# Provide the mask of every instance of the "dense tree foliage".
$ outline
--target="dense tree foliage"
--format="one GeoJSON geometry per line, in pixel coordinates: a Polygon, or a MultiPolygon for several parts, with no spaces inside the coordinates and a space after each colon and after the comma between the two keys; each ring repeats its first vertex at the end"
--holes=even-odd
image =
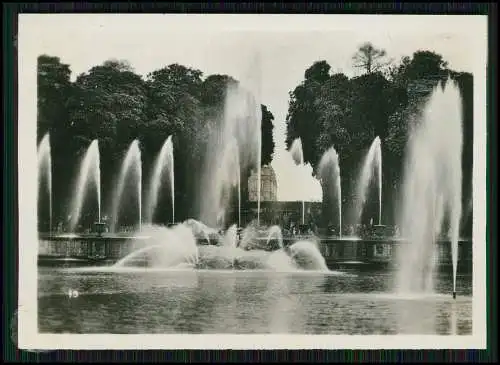
{"type": "MultiPolygon", "coordinates": [[[[176,220],[195,216],[197,208],[194,204],[208,142],[221,121],[227,85],[239,83],[228,75],[210,75],[204,78],[202,71],[176,64],[153,71],[144,77],[137,75],[127,61],[109,60],[80,75],[72,83],[70,66],[62,63],[59,58],[43,55],[38,58],[38,114],[37,135],[38,141],[50,131],[53,164],[54,224],[67,223],[80,162],[92,139],[99,139],[102,191],[103,214],[108,214],[112,195],[120,167],[127,149],[134,139],[139,139],[143,166],[143,185],[146,190],[156,156],[168,136],[173,135],[176,194],[176,220]]],[[[262,104],[262,165],[270,162],[274,153],[273,128],[273,114],[262,104]]],[[[156,222],[170,222],[170,196],[160,200],[156,222]]],[[[95,207],[88,206],[82,211],[89,212],[89,217],[83,217],[83,226],[88,227],[95,218],[95,207]]],[[[137,209],[126,209],[120,224],[137,221],[134,215],[137,209]]],[[[46,229],[47,220],[42,220],[40,229],[46,229]]]]}
{"type": "MultiPolygon", "coordinates": [[[[398,191],[402,178],[402,166],[409,130],[419,114],[433,87],[449,77],[457,82],[463,97],[463,128],[464,132],[463,163],[463,196],[464,210],[470,199],[472,163],[472,115],[472,74],[451,71],[442,56],[430,51],[417,51],[410,57],[403,57],[399,63],[390,65],[384,62],[385,52],[368,43],[360,47],[353,58],[354,66],[364,68],[365,72],[362,76],[350,78],[343,74],[330,73],[330,65],[324,60],[316,62],[305,71],[304,80],[291,92],[287,120],[287,132],[286,141],[289,149],[295,138],[301,137],[305,162],[311,163],[316,174],[320,158],[327,149],[334,146],[339,155],[342,180],[344,211],[343,218],[345,223],[351,221],[349,205],[355,201],[356,187],[361,165],[368,149],[376,136],[381,137],[383,160],[383,223],[394,224],[394,204],[398,198],[398,191]]],[[[378,199],[369,199],[365,212],[364,221],[378,216],[378,199]]],[[[337,222],[333,212],[323,224],[337,222]]]]}

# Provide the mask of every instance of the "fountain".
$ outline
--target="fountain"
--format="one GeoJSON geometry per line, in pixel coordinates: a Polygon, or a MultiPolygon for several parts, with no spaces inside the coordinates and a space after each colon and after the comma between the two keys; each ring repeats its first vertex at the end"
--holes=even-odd
{"type": "MultiPolygon", "coordinates": [[[[224,172],[228,175],[223,178],[230,187],[236,186],[237,190],[238,200],[238,226],[241,226],[241,172],[240,168],[239,149],[238,144],[236,138],[233,138],[225,150],[224,156],[222,160],[224,167],[219,167],[224,170],[218,175],[220,176],[224,172]]],[[[226,202],[224,206],[227,204],[226,202]]]]}
{"type": "Polygon", "coordinates": [[[375,169],[377,169],[377,180],[379,204],[379,211],[378,224],[381,225],[382,211],[382,161],[381,142],[379,137],[377,136],[372,143],[370,148],[364,161],[358,184],[357,198],[359,199],[356,211],[356,224],[359,223],[367,196],[368,185],[374,176],[375,169]]]}
{"type": "Polygon", "coordinates": [[[228,228],[223,238],[223,243],[222,241],[223,247],[224,247],[230,250],[232,267],[234,268],[236,254],[236,250],[238,243],[237,231],[237,227],[235,224],[228,228]]]}
{"type": "Polygon", "coordinates": [[[79,175],[72,204],[70,228],[70,232],[74,232],[77,226],[81,214],[81,210],[90,184],[93,183],[96,191],[97,204],[98,208],[98,222],[101,222],[101,182],[100,159],[98,140],[96,139],[92,141],[87,150],[81,164],[79,175]]]}
{"type": "Polygon", "coordinates": [[[229,203],[229,190],[237,184],[241,207],[240,171],[244,171],[253,166],[257,165],[260,174],[260,163],[259,156],[261,134],[260,130],[261,116],[260,104],[257,104],[253,95],[241,86],[236,84],[231,84],[227,86],[225,101],[224,116],[219,127],[211,137],[206,157],[204,176],[200,184],[200,192],[202,196],[200,218],[204,223],[213,226],[217,224],[217,218],[226,211],[229,203]]]}
{"type": "Polygon", "coordinates": [[[138,204],[138,219],[139,229],[140,231],[142,220],[142,171],[141,152],[139,146],[139,142],[136,138],[130,145],[123,162],[120,172],[117,188],[113,197],[112,214],[112,220],[111,231],[116,232],[116,225],[118,221],[120,204],[124,188],[125,188],[125,180],[127,177],[130,169],[132,168],[136,175],[138,204]]]}
{"type": "Polygon", "coordinates": [[[208,244],[212,243],[211,242],[210,237],[211,234],[218,234],[217,230],[214,229],[207,226],[201,222],[198,221],[194,219],[191,218],[186,220],[183,224],[189,227],[197,237],[202,236],[206,239],[208,244]]]}
{"type": "MultiPolygon", "coordinates": [[[[290,152],[295,163],[302,166],[304,163],[303,150],[301,140],[300,138],[296,138],[292,143],[292,144],[290,148],[290,152]]],[[[305,222],[305,203],[303,198],[302,200],[302,223],[304,226],[305,222]]]]}
{"type": "Polygon", "coordinates": [[[145,227],[144,232],[149,236],[148,245],[137,250],[129,254],[114,264],[114,267],[121,267],[133,265],[136,260],[143,258],[144,254],[153,253],[146,257],[152,267],[160,267],[164,268],[171,267],[179,267],[187,264],[190,267],[194,267],[198,262],[198,248],[196,244],[195,236],[190,228],[184,224],[180,224],[171,228],[152,226],[145,227]]]}
{"type": "Polygon", "coordinates": [[[262,132],[261,126],[262,124],[262,106],[260,100],[261,75],[262,75],[260,54],[257,52],[254,56],[250,70],[247,82],[250,86],[249,102],[250,111],[253,116],[253,123],[250,124],[250,134],[253,138],[254,142],[253,154],[257,171],[257,224],[260,224],[261,187],[261,176],[262,132]]]}
{"type": "Polygon", "coordinates": [[[241,172],[240,167],[239,158],[238,154],[235,155],[236,161],[235,161],[237,168],[236,166],[237,179],[238,199],[238,227],[241,227],[241,172]]]}
{"type": "Polygon", "coordinates": [[[146,209],[146,222],[153,223],[154,214],[157,205],[159,192],[165,169],[168,169],[168,174],[170,186],[170,192],[172,208],[172,223],[175,223],[175,206],[174,173],[174,161],[172,136],[169,136],[164,143],[155,162],[153,173],[150,184],[147,204],[146,209]]]}
{"type": "Polygon", "coordinates": [[[49,232],[52,232],[52,209],[52,167],[51,154],[50,135],[48,132],[43,138],[40,143],[38,147],[38,184],[40,187],[41,177],[45,175],[47,180],[47,191],[49,198],[49,232]]]}
{"type": "Polygon", "coordinates": [[[456,297],[456,276],[458,256],[458,241],[461,210],[461,191],[462,177],[461,158],[462,152],[461,99],[458,87],[449,79],[443,88],[436,87],[426,105],[421,117],[410,136],[408,152],[406,158],[402,205],[400,215],[401,234],[409,240],[409,244],[404,246],[400,251],[399,262],[398,289],[403,292],[428,292],[433,290],[433,278],[435,263],[434,257],[436,248],[436,242],[441,232],[444,220],[448,217],[453,267],[453,297],[456,297]]]}
{"type": "Polygon", "coordinates": [[[318,167],[318,174],[323,184],[327,184],[328,190],[328,195],[331,197],[336,196],[337,200],[339,232],[339,236],[342,237],[342,202],[341,181],[339,161],[338,155],[333,146],[325,152],[320,160],[318,167]]]}
{"type": "Polygon", "coordinates": [[[329,271],[324,258],[321,254],[316,245],[316,244],[310,241],[298,241],[293,244],[289,247],[290,255],[300,266],[300,267],[312,270],[328,272],[329,271]]]}
{"type": "Polygon", "coordinates": [[[268,246],[273,238],[277,240],[280,249],[284,248],[283,244],[282,231],[280,227],[276,225],[270,227],[268,232],[267,243],[268,246]]]}
{"type": "MultiPolygon", "coordinates": [[[[269,229],[268,244],[273,236],[279,241],[279,248],[270,250],[254,247],[250,250],[248,246],[244,248],[238,246],[237,228],[236,223],[227,229],[224,235],[218,237],[219,245],[196,245],[196,232],[203,224],[194,224],[195,220],[189,220],[183,223],[170,227],[165,227],[149,225],[143,227],[142,232],[149,237],[147,241],[140,241],[134,242],[135,250],[114,264],[112,268],[136,267],[146,264],[148,268],[155,269],[231,269],[238,269],[242,270],[255,269],[283,272],[295,272],[312,271],[329,272],[324,259],[319,250],[316,243],[311,241],[301,241],[293,243],[287,250],[283,247],[280,228],[276,226],[269,229]]],[[[252,236],[259,241],[266,242],[252,236]]]]}

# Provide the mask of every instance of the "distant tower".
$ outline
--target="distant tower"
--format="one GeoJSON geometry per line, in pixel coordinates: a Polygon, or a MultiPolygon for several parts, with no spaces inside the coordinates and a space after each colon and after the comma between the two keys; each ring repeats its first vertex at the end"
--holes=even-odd
{"type": "MultiPolygon", "coordinates": [[[[276,176],[274,171],[271,166],[266,165],[261,168],[261,201],[277,201],[277,185],[276,176]]],[[[249,201],[257,201],[257,173],[253,170],[248,180],[249,201]]]]}

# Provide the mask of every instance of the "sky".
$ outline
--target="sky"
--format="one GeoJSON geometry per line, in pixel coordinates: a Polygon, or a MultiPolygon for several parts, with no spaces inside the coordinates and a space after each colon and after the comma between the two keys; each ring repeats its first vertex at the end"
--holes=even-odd
{"type": "Polygon", "coordinates": [[[358,46],[367,41],[386,50],[388,57],[396,61],[418,50],[430,50],[441,54],[453,70],[473,72],[478,69],[477,54],[486,52],[486,17],[475,16],[337,15],[201,15],[117,14],[22,14],[19,23],[19,44],[28,51],[21,56],[35,58],[41,54],[60,57],[61,62],[69,64],[73,73],[72,78],[109,59],[121,59],[129,61],[135,72],[144,75],[174,62],[199,69],[207,76],[211,74],[227,74],[241,81],[258,79],[260,100],[274,115],[274,140],[276,145],[272,166],[277,174],[278,200],[321,200],[321,189],[317,180],[313,178],[311,166],[296,166],[285,147],[286,119],[290,92],[303,80],[305,70],[316,61],[325,60],[330,64],[332,72],[342,72],[352,77],[360,72],[352,67],[352,57],[358,46]],[[257,54],[260,61],[257,76],[254,61],[257,54]]]}

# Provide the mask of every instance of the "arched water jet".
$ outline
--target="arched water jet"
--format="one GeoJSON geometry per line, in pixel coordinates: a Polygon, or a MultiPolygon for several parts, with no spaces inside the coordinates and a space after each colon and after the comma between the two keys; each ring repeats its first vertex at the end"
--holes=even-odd
{"type": "MultiPolygon", "coordinates": [[[[304,165],[304,161],[302,144],[300,138],[296,138],[292,143],[292,144],[290,148],[290,152],[292,156],[292,158],[296,164],[301,166],[304,165]]],[[[305,203],[303,198],[302,201],[302,224],[305,224],[305,203]]]]}
{"type": "Polygon", "coordinates": [[[169,179],[172,210],[172,223],[175,223],[175,205],[174,170],[174,157],[172,136],[169,136],[164,143],[155,161],[153,173],[149,187],[148,199],[146,207],[146,222],[153,223],[154,214],[157,206],[158,197],[164,172],[167,170],[169,179]]]}
{"type": "Polygon", "coordinates": [[[96,195],[98,210],[98,222],[101,222],[101,182],[100,159],[98,140],[96,139],[91,142],[82,161],[78,179],[72,204],[71,214],[70,231],[73,232],[77,225],[80,218],[82,206],[90,183],[94,184],[96,191],[96,195]]]}
{"type": "Polygon", "coordinates": [[[51,155],[50,134],[46,133],[42,139],[38,147],[38,185],[40,188],[41,182],[41,177],[45,175],[47,182],[47,191],[49,198],[49,231],[52,232],[52,218],[53,214],[52,191],[52,162],[51,155]]]}
{"type": "Polygon", "coordinates": [[[133,262],[144,254],[154,250],[154,254],[150,258],[151,266],[156,267],[168,267],[177,266],[180,264],[188,264],[194,267],[198,262],[198,249],[196,245],[196,241],[193,233],[189,227],[181,224],[170,228],[155,226],[146,227],[143,233],[149,236],[149,245],[134,251],[116,263],[114,267],[121,267],[133,262]]]}
{"type": "Polygon", "coordinates": [[[138,214],[139,231],[141,229],[142,217],[142,171],[141,152],[139,146],[139,142],[136,138],[130,145],[122,164],[119,177],[118,183],[113,200],[112,213],[111,217],[112,221],[111,229],[114,233],[116,230],[116,225],[118,221],[120,204],[125,184],[125,180],[127,177],[130,169],[132,168],[136,175],[137,183],[138,214]]]}
{"type": "Polygon", "coordinates": [[[336,196],[337,202],[339,232],[339,236],[342,237],[342,202],[341,179],[339,161],[338,155],[333,146],[326,151],[321,158],[318,167],[318,172],[323,184],[327,184],[328,190],[330,197],[336,196]]]}
{"type": "Polygon", "coordinates": [[[444,88],[436,87],[426,105],[423,114],[410,137],[408,153],[406,157],[402,204],[399,224],[402,236],[409,240],[409,244],[403,246],[399,254],[398,290],[405,291],[429,292],[433,290],[433,283],[428,277],[434,273],[435,263],[433,259],[436,242],[441,230],[441,222],[446,216],[449,221],[449,231],[453,268],[453,293],[456,293],[456,275],[458,256],[458,240],[461,211],[461,195],[462,173],[461,161],[462,151],[462,134],[461,95],[455,83],[448,80],[444,88]]]}
{"type": "Polygon", "coordinates": [[[308,241],[299,241],[292,244],[288,249],[292,258],[298,266],[304,269],[309,269],[311,270],[328,272],[329,270],[326,264],[325,258],[323,256],[315,243],[308,241]]]}
{"type": "Polygon", "coordinates": [[[379,205],[379,209],[378,224],[381,225],[382,213],[382,163],[381,142],[379,137],[377,136],[372,143],[364,161],[360,176],[358,182],[358,188],[357,195],[358,203],[356,207],[356,224],[359,223],[367,197],[368,186],[374,175],[375,170],[376,170],[379,205]]]}

